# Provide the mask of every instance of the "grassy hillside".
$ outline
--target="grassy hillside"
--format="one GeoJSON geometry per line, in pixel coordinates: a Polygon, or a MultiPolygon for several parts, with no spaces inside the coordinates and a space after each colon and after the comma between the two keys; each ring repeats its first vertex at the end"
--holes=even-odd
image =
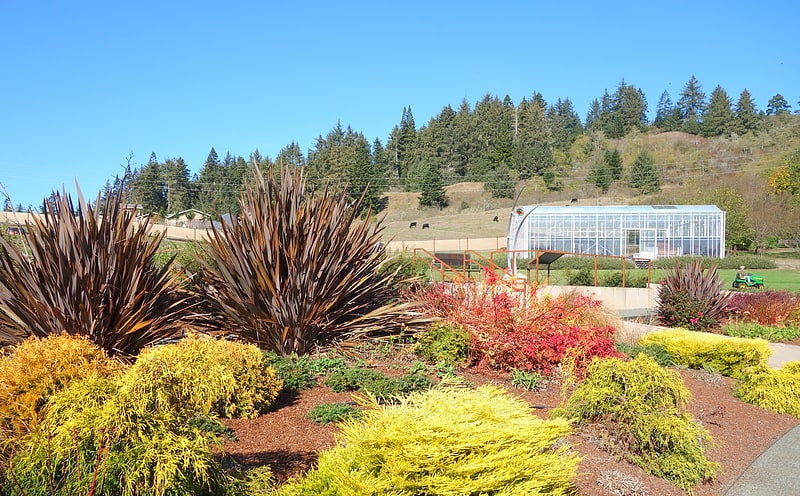
{"type": "MultiPolygon", "coordinates": [[[[569,158],[557,154],[561,167],[563,189],[548,192],[540,178],[518,183],[517,188],[518,204],[567,205],[575,198],[578,205],[668,204],[709,204],[709,194],[718,188],[726,188],[740,194],[746,207],[749,223],[762,230],[766,219],[775,219],[775,210],[782,211],[769,194],[768,177],[779,167],[784,166],[790,153],[800,147],[800,115],[771,116],[760,133],[738,137],[709,139],[680,132],[633,134],[619,140],[609,140],[582,136],[572,147],[569,158]],[[591,151],[594,147],[619,150],[623,158],[624,169],[622,180],[615,182],[605,194],[586,180],[592,164],[591,151]],[[643,196],[626,185],[631,164],[641,149],[647,149],[652,155],[661,172],[662,192],[643,196]]],[[[422,209],[417,204],[418,193],[387,192],[388,208],[383,212],[386,237],[401,240],[484,238],[505,236],[508,218],[514,200],[494,197],[483,190],[483,183],[459,183],[446,187],[448,206],[443,209],[430,208],[422,209]],[[415,229],[409,228],[410,222],[418,222],[415,229]],[[430,224],[430,229],[422,229],[422,223],[430,224]]]]}

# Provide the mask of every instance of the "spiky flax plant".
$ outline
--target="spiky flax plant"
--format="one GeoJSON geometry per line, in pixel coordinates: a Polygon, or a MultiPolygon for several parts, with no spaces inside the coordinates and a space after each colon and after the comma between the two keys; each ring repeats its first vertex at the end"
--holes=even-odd
{"type": "Polygon", "coordinates": [[[360,201],[352,202],[345,193],[328,186],[316,192],[309,192],[304,169],[288,166],[265,172],[254,166],[252,179],[240,197],[240,213],[237,219],[212,230],[208,250],[210,261],[204,269],[208,295],[221,317],[221,327],[262,348],[284,355],[293,353],[304,354],[319,345],[356,343],[360,338],[393,334],[420,321],[412,303],[395,301],[393,277],[378,275],[378,269],[385,259],[384,245],[380,243],[381,221],[371,225],[369,216],[358,218],[360,201]]]}
{"type": "Polygon", "coordinates": [[[28,227],[29,254],[4,240],[0,242],[0,343],[16,343],[30,336],[44,337],[52,334],[63,333],[85,336],[112,356],[128,357],[136,354],[141,348],[181,333],[181,319],[190,309],[187,298],[178,288],[176,277],[167,265],[157,269],[152,260],[165,233],[149,235],[147,220],[137,219],[134,211],[126,209],[121,193],[111,194],[102,203],[99,196],[94,206],[86,202],[79,189],[77,205],[65,192],[52,195],[40,217],[34,216],[28,227]]]}

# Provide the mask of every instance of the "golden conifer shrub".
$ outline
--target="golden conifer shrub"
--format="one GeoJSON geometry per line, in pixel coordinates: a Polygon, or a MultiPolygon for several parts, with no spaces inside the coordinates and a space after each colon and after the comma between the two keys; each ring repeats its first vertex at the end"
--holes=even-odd
{"type": "Polygon", "coordinates": [[[82,336],[63,334],[56,334],[43,338],[32,337],[9,349],[10,353],[5,356],[0,356],[0,444],[30,431],[39,422],[42,410],[50,397],[67,387],[72,382],[92,375],[114,376],[124,368],[120,363],[108,357],[106,353],[87,338],[82,336]]]}
{"type": "Polygon", "coordinates": [[[284,485],[278,492],[282,495],[341,494],[377,495],[447,494],[560,495],[573,494],[573,483],[579,458],[563,440],[572,430],[565,419],[542,420],[532,415],[528,404],[494,385],[472,389],[445,383],[425,392],[410,394],[397,404],[381,406],[374,398],[360,398],[360,404],[366,408],[361,419],[342,423],[338,446],[320,455],[318,466],[304,477],[284,485]]]}
{"type": "Polygon", "coordinates": [[[283,387],[283,382],[268,363],[265,356],[256,346],[214,338],[199,334],[191,334],[186,338],[176,343],[157,346],[142,352],[123,380],[121,394],[144,409],[176,409],[186,408],[200,414],[212,413],[229,418],[254,418],[270,407],[283,387]]]}

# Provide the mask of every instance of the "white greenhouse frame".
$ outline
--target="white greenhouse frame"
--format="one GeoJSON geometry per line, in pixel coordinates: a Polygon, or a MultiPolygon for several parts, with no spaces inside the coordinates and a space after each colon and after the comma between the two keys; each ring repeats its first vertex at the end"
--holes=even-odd
{"type": "Polygon", "coordinates": [[[649,206],[527,206],[515,207],[510,214],[507,238],[507,247],[510,259],[520,252],[542,252],[546,251],[652,260],[662,257],[679,256],[700,256],[725,258],[725,212],[714,205],[653,205],[649,206]]]}

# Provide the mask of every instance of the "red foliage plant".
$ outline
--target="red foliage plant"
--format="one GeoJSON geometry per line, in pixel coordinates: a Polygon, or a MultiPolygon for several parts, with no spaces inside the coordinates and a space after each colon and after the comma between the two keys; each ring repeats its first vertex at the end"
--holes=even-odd
{"type": "Polygon", "coordinates": [[[494,278],[487,278],[483,284],[433,284],[415,296],[424,300],[427,312],[461,326],[471,333],[471,361],[473,365],[506,371],[516,369],[551,374],[567,359],[573,367],[573,373],[580,375],[594,357],[621,357],[613,342],[614,327],[592,323],[591,313],[602,303],[585,296],[563,295],[555,297],[539,294],[535,285],[524,292],[517,292],[494,278]]]}
{"type": "Polygon", "coordinates": [[[800,297],[795,293],[785,291],[767,291],[754,293],[744,292],[733,294],[726,308],[729,318],[742,321],[755,323],[767,326],[782,326],[791,322],[800,308],[800,297]]]}

